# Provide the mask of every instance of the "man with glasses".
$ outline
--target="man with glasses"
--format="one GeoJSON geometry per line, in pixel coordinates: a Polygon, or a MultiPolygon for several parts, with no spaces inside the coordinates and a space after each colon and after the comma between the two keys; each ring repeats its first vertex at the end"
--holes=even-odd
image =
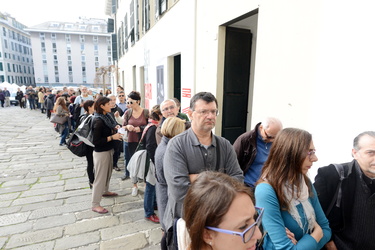
{"type": "Polygon", "coordinates": [[[281,122],[279,119],[272,117],[268,117],[262,122],[257,124],[254,129],[250,131],[243,134],[237,138],[233,145],[235,151],[237,155],[238,162],[240,166],[244,173],[245,183],[248,186],[254,191],[255,184],[259,178],[261,173],[262,168],[264,164],[268,157],[272,143],[276,135],[283,127],[281,122]]]}
{"type": "MultiPolygon", "coordinates": [[[[156,139],[158,145],[160,144],[162,136],[163,136],[161,132],[161,127],[165,119],[166,119],[169,117],[177,117],[181,119],[185,119],[184,118],[178,115],[179,111],[179,110],[176,103],[173,99],[166,99],[168,100],[164,100],[160,105],[160,109],[162,113],[163,116],[162,121],[155,131],[156,139]]],[[[185,126],[187,130],[190,126],[190,122],[186,122],[185,125],[185,126]]]]}
{"type": "Polygon", "coordinates": [[[354,139],[352,153],[354,160],[347,163],[337,164],[333,164],[318,169],[318,173],[315,179],[314,186],[317,192],[320,203],[326,215],[332,230],[332,239],[325,245],[326,249],[338,249],[342,250],[361,249],[375,249],[374,230],[375,232],[375,135],[375,131],[367,131],[360,134],[354,139]]]}
{"type": "Polygon", "coordinates": [[[215,127],[217,115],[219,114],[217,102],[215,96],[208,92],[201,92],[194,95],[190,101],[190,109],[188,113],[191,121],[191,128],[176,136],[169,141],[163,162],[165,178],[168,188],[168,201],[164,215],[163,221],[166,228],[168,229],[172,227],[174,218],[178,218],[182,216],[182,207],[184,198],[191,183],[195,181],[199,173],[206,170],[222,172],[243,182],[243,174],[240,168],[233,148],[229,141],[212,133],[212,129],[215,127]]]}
{"type": "Polygon", "coordinates": [[[122,117],[125,112],[127,109],[127,105],[124,91],[120,91],[119,93],[118,91],[118,97],[117,95],[119,102],[118,101],[117,106],[123,111],[118,114],[122,117]]]}

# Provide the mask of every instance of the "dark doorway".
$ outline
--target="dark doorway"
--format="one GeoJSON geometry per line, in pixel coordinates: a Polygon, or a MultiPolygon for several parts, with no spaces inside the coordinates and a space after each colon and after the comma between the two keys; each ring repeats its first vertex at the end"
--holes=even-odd
{"type": "Polygon", "coordinates": [[[246,131],[246,127],[248,102],[250,71],[251,50],[252,36],[251,31],[247,29],[243,29],[227,27],[226,32],[225,51],[224,74],[223,108],[222,135],[232,143],[237,139],[237,137],[246,131]]]}
{"type": "Polygon", "coordinates": [[[178,56],[174,56],[174,80],[174,97],[181,101],[181,55],[176,55],[178,56]]]}

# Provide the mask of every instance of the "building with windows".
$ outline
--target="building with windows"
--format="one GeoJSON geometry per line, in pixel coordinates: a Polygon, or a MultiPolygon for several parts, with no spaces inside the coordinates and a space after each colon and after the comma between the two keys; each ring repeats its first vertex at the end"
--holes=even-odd
{"type": "Polygon", "coordinates": [[[201,91],[211,91],[218,99],[220,115],[216,119],[215,134],[223,136],[232,142],[242,133],[251,129],[266,116],[277,116],[286,127],[296,127],[304,129],[312,133],[319,160],[313,167],[323,166],[330,163],[351,161],[351,151],[353,138],[365,130],[374,130],[375,118],[369,111],[374,106],[375,80],[375,37],[372,32],[375,21],[373,2],[364,0],[330,1],[266,0],[121,0],[106,0],[106,11],[115,21],[119,74],[120,81],[128,92],[134,89],[142,92],[146,106],[151,107],[166,98],[176,97],[180,99],[183,113],[188,110],[190,97],[201,91]]]}
{"type": "Polygon", "coordinates": [[[64,22],[47,22],[31,27],[27,29],[31,36],[31,40],[34,53],[33,55],[35,72],[36,85],[41,86],[75,86],[86,85],[92,87],[98,87],[103,85],[103,77],[105,84],[109,83],[110,77],[110,73],[103,76],[97,74],[97,70],[102,67],[107,67],[112,64],[111,47],[111,35],[107,33],[107,21],[100,19],[89,19],[81,18],[79,22],[74,23],[64,22]]]}
{"type": "Polygon", "coordinates": [[[0,12],[0,82],[6,82],[18,84],[19,86],[26,85],[35,85],[33,64],[31,42],[29,33],[25,30],[26,26],[20,23],[14,18],[9,15],[10,14],[0,12]]]}

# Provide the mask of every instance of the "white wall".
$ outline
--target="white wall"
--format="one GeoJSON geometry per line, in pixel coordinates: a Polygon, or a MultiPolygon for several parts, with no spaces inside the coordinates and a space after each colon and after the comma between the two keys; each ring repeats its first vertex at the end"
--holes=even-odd
{"type": "Polygon", "coordinates": [[[253,116],[253,125],[266,115],[275,115],[283,121],[285,127],[298,127],[307,130],[312,133],[319,160],[310,174],[315,177],[316,168],[330,163],[350,161],[352,144],[354,137],[361,132],[367,130],[374,130],[374,118],[372,114],[374,86],[375,35],[371,34],[375,18],[373,14],[373,4],[369,1],[301,1],[295,0],[283,1],[272,0],[261,2],[259,10],[257,52],[255,76],[253,116]]]}

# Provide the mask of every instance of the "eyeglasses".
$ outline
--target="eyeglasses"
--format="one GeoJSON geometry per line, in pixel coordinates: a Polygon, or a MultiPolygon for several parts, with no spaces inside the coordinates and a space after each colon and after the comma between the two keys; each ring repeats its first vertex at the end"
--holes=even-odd
{"type": "Polygon", "coordinates": [[[117,97],[124,97],[124,95],[120,95],[117,97]]]}
{"type": "Polygon", "coordinates": [[[243,243],[246,243],[250,241],[254,234],[257,226],[259,227],[261,225],[262,215],[263,217],[264,208],[256,207],[255,208],[257,213],[256,217],[257,215],[256,221],[242,232],[241,233],[239,232],[228,230],[218,228],[214,227],[205,227],[208,229],[214,231],[228,234],[235,235],[242,237],[243,243]]]}
{"type": "Polygon", "coordinates": [[[205,116],[207,116],[209,114],[213,114],[211,115],[218,116],[219,114],[219,110],[215,109],[216,110],[192,110],[195,111],[199,114],[205,116]]]}
{"type": "Polygon", "coordinates": [[[127,105],[132,104],[136,102],[130,101],[126,103],[129,104],[127,105]]]}
{"type": "Polygon", "coordinates": [[[269,136],[264,128],[263,130],[265,134],[267,139],[273,139],[276,137],[274,136],[269,136]]]}
{"type": "Polygon", "coordinates": [[[310,161],[315,154],[316,154],[316,150],[315,149],[311,149],[311,151],[310,149],[308,153],[307,153],[309,157],[309,159],[310,161]]]}
{"type": "Polygon", "coordinates": [[[172,105],[168,107],[166,107],[161,111],[164,112],[170,110],[172,110],[176,108],[176,106],[172,105]]]}

